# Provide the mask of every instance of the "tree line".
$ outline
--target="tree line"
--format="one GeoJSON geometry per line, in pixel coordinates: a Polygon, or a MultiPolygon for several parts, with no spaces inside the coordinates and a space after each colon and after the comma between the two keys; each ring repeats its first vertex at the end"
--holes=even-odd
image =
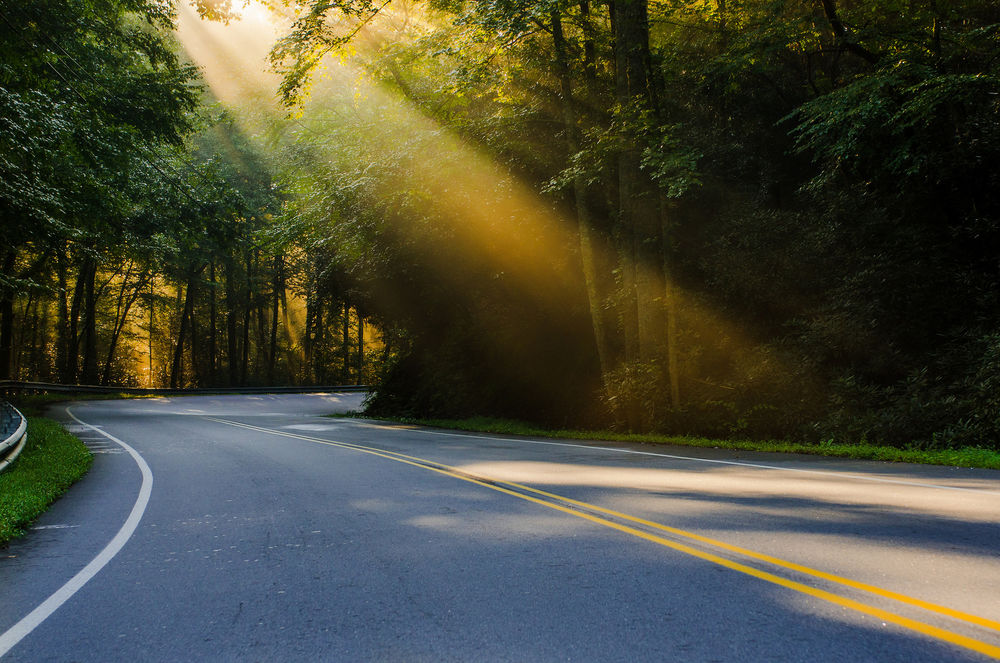
{"type": "MultiPolygon", "coordinates": [[[[251,136],[237,109],[219,110],[169,42],[170,12],[146,1],[8,2],[3,6],[1,242],[0,374],[185,385],[377,381],[372,412],[412,415],[501,415],[563,425],[594,425],[689,434],[996,447],[1000,425],[999,261],[1000,10],[986,0],[862,3],[839,0],[604,1],[428,0],[269,3],[288,31],[271,52],[291,114],[267,118],[251,136]]],[[[241,3],[200,1],[199,8],[209,18],[224,18],[241,3]]]]}
{"type": "Polygon", "coordinates": [[[308,260],[300,246],[277,230],[284,197],[261,150],[208,95],[194,66],[184,61],[171,35],[175,16],[170,4],[135,0],[20,2],[9,0],[0,5],[0,97],[0,223],[0,377],[102,385],[181,387],[365,382],[374,379],[373,367],[367,364],[363,314],[345,289],[316,291],[314,284],[325,269],[308,260]],[[292,318],[305,308],[305,329],[292,318]]]}
{"type": "MultiPolygon", "coordinates": [[[[398,142],[374,155],[370,145],[350,146],[373,122],[387,124],[394,135],[407,135],[390,120],[340,113],[338,151],[355,157],[329,162],[313,188],[339,191],[315,216],[380,259],[359,279],[371,293],[388,274],[418,310],[382,303],[383,311],[407,330],[406,347],[371,406],[376,410],[459,415],[474,413],[696,434],[995,447],[1000,431],[998,305],[998,196],[1000,8],[983,0],[860,3],[843,0],[606,1],[438,0],[394,3],[304,3],[271,58],[284,74],[282,93],[291,105],[329,90],[311,74],[321,54],[348,46],[370,77],[428,120],[425,137],[457,137],[540,194],[572,229],[553,258],[577,274],[556,306],[517,284],[515,261],[486,259],[469,266],[454,251],[455,225],[447,212],[420,204],[429,196],[444,197],[443,187],[398,178],[395,168],[418,168],[427,178],[454,165],[416,140],[417,164],[398,142]],[[442,262],[449,264],[448,277],[422,278],[442,262]],[[400,243],[401,224],[420,239],[400,243]],[[381,189],[394,182],[392,198],[381,189]]],[[[501,230],[526,242],[545,234],[522,213],[501,222],[501,230]]],[[[499,176],[487,206],[509,194],[509,180],[499,176]]],[[[545,282],[563,278],[555,266],[545,282]]]]}

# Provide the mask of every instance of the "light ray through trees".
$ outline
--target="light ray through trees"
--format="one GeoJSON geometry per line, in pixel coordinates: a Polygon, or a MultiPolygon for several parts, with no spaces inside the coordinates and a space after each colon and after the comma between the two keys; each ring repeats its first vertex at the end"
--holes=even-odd
{"type": "MultiPolygon", "coordinates": [[[[279,77],[264,67],[268,52],[281,29],[255,12],[253,19],[218,23],[202,21],[190,7],[182,8],[178,36],[188,54],[202,69],[213,94],[237,115],[247,132],[267,135],[290,149],[296,141],[308,145],[309,156],[305,161],[308,194],[327,207],[329,233],[336,235],[335,224],[344,223],[343,195],[334,190],[346,184],[337,172],[358,171],[348,183],[353,203],[378,208],[384,234],[404,237],[408,250],[457,294],[469,289],[458,265],[471,261],[487,265],[491,273],[540,315],[562,316],[568,304],[585,307],[577,225],[553,200],[547,200],[498,163],[483,147],[470,143],[423,110],[406,94],[375,81],[363,64],[388,44],[425,33],[433,21],[409,4],[399,12],[388,12],[362,28],[348,49],[324,57],[304,104],[288,113],[275,100],[279,77]]],[[[677,283],[665,284],[658,264],[630,263],[650,292],[645,293],[657,323],[669,311],[685,317],[685,329],[703,345],[707,340],[731,353],[744,351],[752,345],[742,332],[713,312],[706,302],[691,300],[677,283]]],[[[465,303],[474,332],[523,370],[525,380],[558,389],[560,376],[545,375],[546,364],[525,353],[522,340],[499,332],[492,312],[477,311],[476,302],[465,303]]],[[[377,292],[385,310],[413,307],[413,302],[400,302],[390,283],[377,292]]],[[[621,258],[610,244],[595,245],[601,264],[613,264],[621,258]]],[[[522,332],[530,336],[532,320],[524,320],[522,332]]],[[[657,339],[654,353],[664,351],[664,342],[657,339]]],[[[598,304],[614,309],[614,301],[598,304]]],[[[395,86],[406,86],[397,76],[395,86]]]]}

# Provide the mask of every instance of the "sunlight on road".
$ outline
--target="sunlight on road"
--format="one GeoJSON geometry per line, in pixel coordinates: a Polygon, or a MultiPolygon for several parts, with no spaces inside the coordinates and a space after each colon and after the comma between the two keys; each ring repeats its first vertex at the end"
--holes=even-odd
{"type": "Polygon", "coordinates": [[[811,474],[806,478],[786,471],[759,469],[750,474],[740,468],[659,469],[635,467],[618,467],[525,461],[495,461],[463,465],[459,469],[474,475],[533,485],[576,486],[599,488],[632,488],[645,491],[654,491],[661,496],[688,500],[688,510],[701,499],[711,503],[714,495],[744,501],[755,509],[768,509],[767,504],[758,500],[801,500],[795,507],[843,505],[842,518],[847,521],[864,516],[864,510],[886,507],[912,513],[938,514],[944,511],[970,521],[992,523],[1000,501],[998,493],[945,490],[895,483],[880,484],[867,481],[852,481],[842,476],[811,474]]]}

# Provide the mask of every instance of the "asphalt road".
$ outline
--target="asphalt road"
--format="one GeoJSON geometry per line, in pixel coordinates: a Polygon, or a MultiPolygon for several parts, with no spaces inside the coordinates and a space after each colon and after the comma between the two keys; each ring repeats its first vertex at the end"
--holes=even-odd
{"type": "Polygon", "coordinates": [[[6,661],[681,661],[982,661],[1000,657],[1000,472],[646,446],[620,447],[417,429],[320,415],[358,408],[360,394],[335,395],[229,396],[89,402],[56,413],[97,452],[93,470],[41,519],[29,536],[0,551],[0,649],[6,661]]]}

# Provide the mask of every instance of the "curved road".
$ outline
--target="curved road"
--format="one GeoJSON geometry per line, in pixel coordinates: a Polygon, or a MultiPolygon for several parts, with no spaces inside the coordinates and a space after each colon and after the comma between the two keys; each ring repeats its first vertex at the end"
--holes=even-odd
{"type": "Polygon", "coordinates": [[[97,454],[93,470],[39,521],[30,535],[0,551],[0,649],[6,661],[892,661],[979,661],[1000,659],[1000,472],[646,446],[619,447],[418,429],[321,415],[358,408],[360,394],[225,396],[79,403],[58,413],[97,454]]]}

